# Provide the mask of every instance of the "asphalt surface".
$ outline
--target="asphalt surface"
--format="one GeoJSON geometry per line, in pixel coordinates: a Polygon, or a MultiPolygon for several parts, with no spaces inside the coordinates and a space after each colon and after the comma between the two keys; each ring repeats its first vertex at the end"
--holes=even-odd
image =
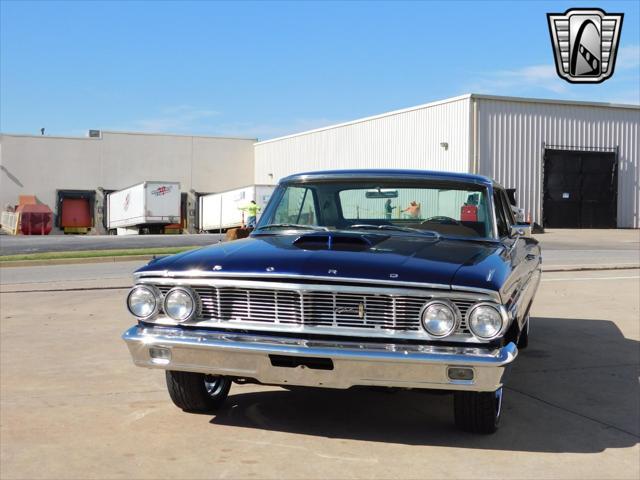
{"type": "Polygon", "coordinates": [[[132,280],[132,273],[138,268],[146,263],[146,261],[133,261],[131,262],[94,263],[62,265],[18,267],[6,267],[0,268],[0,285],[7,286],[28,284],[42,288],[50,288],[51,285],[76,283],[81,286],[85,282],[101,282],[105,284],[115,284],[123,286],[129,285],[132,280]]]}
{"type": "MultiPolygon", "coordinates": [[[[544,270],[583,268],[601,268],[605,266],[626,267],[640,267],[640,230],[593,230],[589,231],[563,230],[548,233],[537,237],[541,241],[543,254],[543,266],[544,270]],[[577,241],[581,238],[585,241],[581,244],[577,241]]],[[[81,288],[86,281],[101,280],[105,286],[123,286],[130,285],[133,271],[147,262],[143,260],[134,261],[86,264],[17,267],[0,267],[0,283],[5,291],[26,284],[40,284],[65,282],[73,288],[81,288]]],[[[186,236],[196,238],[198,235],[186,236]]]]}
{"type": "Polygon", "coordinates": [[[26,236],[20,236],[0,235],[0,255],[5,255],[52,252],[100,250],[125,249],[160,247],[203,246],[218,243],[221,236],[217,234],[183,234],[181,235],[128,235],[124,236],[72,235],[26,236]]]}
{"type": "Polygon", "coordinates": [[[0,477],[4,479],[67,478],[309,478],[435,478],[636,479],[640,478],[639,344],[640,338],[640,270],[550,273],[544,276],[532,312],[531,345],[518,356],[505,390],[502,427],[494,436],[479,436],[458,432],[453,425],[452,396],[405,391],[391,394],[373,391],[286,390],[269,386],[234,385],[226,405],[216,414],[194,415],[175,409],[167,395],[162,372],[135,368],[119,335],[134,322],[124,309],[125,289],[104,289],[106,271],[89,281],[90,271],[78,269],[74,278],[85,276],[82,285],[99,290],[59,291],[69,284],[59,273],[40,272],[41,283],[21,285],[51,292],[1,293],[0,340],[0,477]]]}

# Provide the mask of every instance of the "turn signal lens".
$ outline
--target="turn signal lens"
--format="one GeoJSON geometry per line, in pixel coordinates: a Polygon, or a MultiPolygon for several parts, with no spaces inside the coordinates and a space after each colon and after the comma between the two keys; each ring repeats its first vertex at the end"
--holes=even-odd
{"type": "Polygon", "coordinates": [[[449,367],[447,371],[447,375],[451,381],[472,381],[474,378],[474,372],[472,368],[466,367],[449,367]]]}

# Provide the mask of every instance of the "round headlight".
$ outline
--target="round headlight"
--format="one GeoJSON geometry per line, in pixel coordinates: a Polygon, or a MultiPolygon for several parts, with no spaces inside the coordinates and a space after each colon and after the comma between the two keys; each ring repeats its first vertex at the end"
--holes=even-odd
{"type": "Polygon", "coordinates": [[[474,335],[482,339],[491,339],[498,335],[503,326],[503,318],[500,312],[493,306],[486,304],[481,304],[472,308],[469,314],[468,321],[469,328],[474,335]]]}
{"type": "Polygon", "coordinates": [[[166,295],[164,301],[164,313],[172,319],[179,322],[185,321],[191,318],[195,312],[197,303],[194,295],[191,291],[184,288],[176,287],[169,291],[166,295]]]}
{"type": "Polygon", "coordinates": [[[146,319],[156,314],[158,310],[158,297],[153,288],[146,286],[140,285],[132,288],[127,297],[127,305],[130,312],[135,316],[141,319],[146,319]]]}
{"type": "Polygon", "coordinates": [[[444,337],[449,335],[455,330],[457,323],[457,316],[453,306],[444,301],[435,301],[427,304],[423,309],[421,316],[422,326],[431,337],[444,337]]]}

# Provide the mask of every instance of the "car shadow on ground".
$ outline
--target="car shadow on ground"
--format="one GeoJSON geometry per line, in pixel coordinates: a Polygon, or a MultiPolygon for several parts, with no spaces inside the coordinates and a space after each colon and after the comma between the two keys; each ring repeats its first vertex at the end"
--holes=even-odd
{"type": "Polygon", "coordinates": [[[451,394],[410,391],[391,393],[366,389],[336,390],[314,389],[282,390],[242,393],[243,387],[234,386],[226,406],[211,420],[212,424],[251,428],[333,438],[415,445],[430,445],[515,451],[592,453],[611,448],[631,447],[640,441],[639,342],[625,338],[612,321],[548,318],[533,318],[530,347],[522,351],[508,378],[501,429],[492,436],[472,435],[456,430],[453,420],[453,402],[451,394]]]}

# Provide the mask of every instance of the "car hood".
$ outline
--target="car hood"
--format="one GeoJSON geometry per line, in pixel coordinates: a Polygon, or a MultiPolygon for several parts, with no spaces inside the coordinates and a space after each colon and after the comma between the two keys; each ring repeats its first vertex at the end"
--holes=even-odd
{"type": "Polygon", "coordinates": [[[168,273],[176,276],[208,273],[226,275],[287,276],[330,277],[340,281],[359,280],[430,284],[451,287],[456,286],[480,288],[498,291],[505,276],[504,246],[497,242],[425,237],[420,235],[372,234],[315,232],[308,234],[260,235],[237,241],[227,242],[158,259],[139,269],[136,273],[150,275],[156,272],[168,273]]]}

